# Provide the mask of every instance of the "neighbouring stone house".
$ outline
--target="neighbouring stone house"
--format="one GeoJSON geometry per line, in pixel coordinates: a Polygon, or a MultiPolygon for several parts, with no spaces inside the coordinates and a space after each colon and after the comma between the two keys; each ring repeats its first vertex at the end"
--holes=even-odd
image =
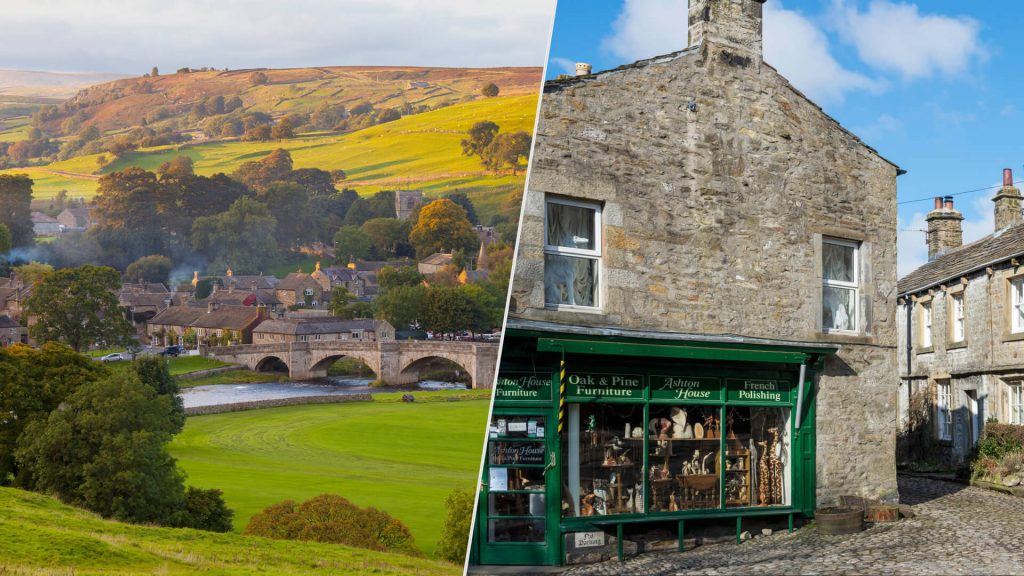
{"type": "Polygon", "coordinates": [[[379,287],[377,281],[377,275],[375,271],[366,271],[358,270],[353,267],[343,267],[339,266],[324,269],[331,291],[335,288],[343,288],[361,300],[369,301],[375,299],[379,292],[379,287]]]}
{"type": "Polygon", "coordinates": [[[420,273],[426,275],[433,274],[441,271],[452,264],[453,256],[451,253],[438,252],[428,256],[418,263],[417,268],[420,273]]]}
{"type": "Polygon", "coordinates": [[[28,329],[6,315],[0,315],[0,347],[5,347],[20,343],[25,344],[29,343],[28,329]]]}
{"type": "Polygon", "coordinates": [[[952,464],[963,464],[980,437],[986,419],[993,418],[1003,423],[1024,424],[1024,267],[1024,226],[1021,215],[1021,191],[1013,185],[1012,171],[1005,169],[1003,187],[996,192],[994,200],[995,232],[967,245],[962,245],[962,215],[954,206],[952,197],[936,197],[934,209],[926,216],[929,261],[898,281],[898,344],[900,429],[907,434],[912,426],[910,408],[916,399],[917,409],[925,408],[923,437],[929,440],[928,456],[952,464]]]}
{"type": "Polygon", "coordinates": [[[291,317],[265,320],[253,332],[253,343],[258,344],[281,342],[297,342],[338,340],[379,341],[386,342],[395,340],[395,329],[387,321],[370,319],[347,320],[331,316],[291,317]]]}
{"type": "Polygon", "coordinates": [[[147,323],[147,330],[152,343],[167,345],[180,343],[186,331],[190,329],[194,331],[200,344],[212,336],[222,337],[229,332],[235,337],[235,344],[252,344],[252,332],[266,316],[264,310],[253,306],[221,305],[215,302],[209,302],[205,308],[190,306],[170,306],[157,314],[147,323]],[[172,341],[171,335],[177,335],[178,341],[172,341]]]}
{"type": "Polygon", "coordinates": [[[64,231],[83,231],[95,226],[95,222],[92,217],[91,212],[91,208],[84,206],[66,208],[57,215],[56,220],[64,227],[64,231]]]}
{"type": "Polygon", "coordinates": [[[16,320],[20,319],[24,310],[25,301],[31,296],[32,290],[32,285],[25,282],[13,274],[11,278],[0,277],[0,314],[6,315],[16,320]]]}
{"type": "Polygon", "coordinates": [[[59,236],[63,230],[62,226],[58,220],[42,212],[34,211],[30,214],[33,228],[33,232],[35,236],[59,236]]]}
{"type": "MultiPolygon", "coordinates": [[[[818,507],[835,504],[842,494],[897,502],[896,461],[896,178],[902,171],[825,113],[761,58],[762,0],[690,0],[689,48],[602,72],[551,81],[545,85],[527,189],[479,503],[473,560],[482,564],[559,564],[616,555],[616,528],[624,525],[625,549],[635,550],[650,521],[677,530],[700,518],[740,529],[744,515],[813,516],[818,507]],[[547,507],[518,496],[521,490],[544,491],[547,507]]],[[[688,44],[681,25],[678,45],[688,44]]]]}
{"type": "Polygon", "coordinates": [[[274,289],[275,296],[281,303],[284,308],[299,306],[318,308],[330,303],[330,280],[317,263],[315,271],[311,274],[299,272],[291,273],[279,282],[274,289]]]}

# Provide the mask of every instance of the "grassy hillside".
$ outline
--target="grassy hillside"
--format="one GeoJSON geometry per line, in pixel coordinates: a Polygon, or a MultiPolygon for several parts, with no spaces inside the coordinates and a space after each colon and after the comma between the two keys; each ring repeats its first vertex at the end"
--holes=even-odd
{"type": "Polygon", "coordinates": [[[91,513],[64,505],[49,497],[7,488],[0,488],[0,573],[5,574],[192,574],[279,574],[288,575],[325,574],[460,574],[462,567],[436,561],[362,550],[338,545],[269,540],[232,534],[217,534],[193,530],[146,527],[106,521],[91,513]]]}
{"type": "MultiPolygon", "coordinates": [[[[227,504],[236,511],[235,528],[241,530],[253,514],[284,499],[303,500],[322,493],[337,493],[362,506],[373,506],[386,511],[409,525],[420,548],[429,555],[435,549],[443,521],[445,496],[454,488],[474,489],[488,404],[484,401],[402,403],[377,401],[372,403],[333,404],[266,409],[235,413],[190,417],[183,432],[173,442],[170,450],[195,486],[222,488],[227,504]]],[[[425,393],[416,393],[417,398],[427,398],[425,393]]]]}
{"type": "MultiPolygon", "coordinates": [[[[244,162],[262,157],[278,147],[290,150],[296,168],[315,167],[327,170],[340,168],[346,171],[349,179],[344,184],[367,196],[382,189],[419,188],[432,198],[456,189],[468,192],[483,220],[494,214],[513,191],[521,189],[525,175],[495,174],[483,170],[478,159],[462,155],[460,142],[473,124],[483,120],[495,121],[503,131],[533,131],[537,94],[517,96],[503,96],[460,104],[425,113],[407,116],[399,120],[343,135],[305,135],[281,142],[218,141],[180,147],[165,147],[131,152],[113,162],[101,171],[107,173],[133,166],[154,170],[169,159],[182,154],[192,157],[198,174],[230,173],[244,162]]],[[[90,198],[96,190],[97,155],[87,155],[41,167],[10,169],[0,173],[27,173],[35,180],[34,199],[50,199],[62,189],[67,189],[70,196],[90,198]]]]}

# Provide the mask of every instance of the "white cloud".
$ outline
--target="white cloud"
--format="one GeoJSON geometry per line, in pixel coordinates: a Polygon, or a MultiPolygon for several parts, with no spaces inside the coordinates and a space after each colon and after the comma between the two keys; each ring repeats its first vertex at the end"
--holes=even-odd
{"type": "MultiPolygon", "coordinates": [[[[781,2],[773,0],[764,6],[764,56],[766,61],[775,67],[796,87],[818,102],[827,103],[841,101],[845,93],[851,90],[880,91],[883,87],[882,83],[843,67],[831,54],[827,36],[812,21],[795,11],[785,9],[781,2]]],[[[625,0],[622,10],[613,24],[613,33],[604,39],[602,47],[616,56],[630,60],[646,58],[682,49],[687,42],[688,0],[625,0]]]]}
{"type": "Polygon", "coordinates": [[[550,63],[566,74],[575,74],[575,67],[577,61],[562,57],[550,57],[550,63]]]}
{"type": "Polygon", "coordinates": [[[953,17],[920,13],[917,5],[910,3],[895,3],[888,0],[872,0],[866,11],[861,11],[856,4],[843,0],[833,0],[831,18],[840,38],[854,46],[863,62],[877,69],[898,74],[907,80],[940,74],[948,78],[965,72],[973,61],[987,57],[980,39],[980,25],[976,20],[966,17],[953,17]]]}
{"type": "Polygon", "coordinates": [[[236,68],[335,65],[541,66],[544,62],[555,0],[524,0],[492,2],[473,0],[377,0],[370,2],[327,0],[294,0],[287,2],[267,0],[102,0],[35,0],[3,3],[0,35],[3,39],[0,68],[82,71],[144,72],[154,65],[169,71],[182,66],[207,66],[236,68]]]}

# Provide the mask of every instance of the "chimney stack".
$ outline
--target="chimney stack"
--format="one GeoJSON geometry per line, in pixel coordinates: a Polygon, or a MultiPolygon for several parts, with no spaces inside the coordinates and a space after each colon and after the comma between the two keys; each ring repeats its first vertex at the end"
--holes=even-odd
{"type": "Polygon", "coordinates": [[[719,49],[715,57],[735,65],[749,65],[751,60],[758,67],[762,58],[762,35],[763,25],[762,16],[764,0],[690,0],[688,16],[688,46],[695,46],[710,42],[719,49]]]}
{"type": "Polygon", "coordinates": [[[591,74],[592,70],[592,66],[588,63],[584,63],[580,62],[575,64],[575,76],[586,76],[591,74]]]}
{"type": "Polygon", "coordinates": [[[1022,203],[1022,197],[1019,189],[1014,186],[1012,170],[1008,168],[1003,170],[1003,186],[997,193],[993,200],[995,204],[995,229],[1000,230],[1019,223],[1022,221],[1021,207],[1022,203]]]}
{"type": "Polygon", "coordinates": [[[927,241],[929,262],[961,246],[963,241],[962,236],[962,222],[964,218],[961,213],[954,208],[954,202],[952,196],[940,197],[935,197],[935,209],[926,216],[928,226],[927,241]]]}
{"type": "Polygon", "coordinates": [[[218,309],[218,302],[213,300],[212,300],[208,302],[208,313],[212,313],[218,309]]]}

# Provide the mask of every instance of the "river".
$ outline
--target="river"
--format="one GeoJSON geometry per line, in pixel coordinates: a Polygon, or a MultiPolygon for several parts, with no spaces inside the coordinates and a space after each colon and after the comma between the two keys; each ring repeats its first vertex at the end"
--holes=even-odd
{"type": "Polygon", "coordinates": [[[464,389],[464,385],[455,383],[436,381],[422,381],[411,387],[371,387],[372,378],[331,377],[325,379],[309,382],[288,382],[223,384],[200,386],[185,389],[180,393],[185,408],[208,406],[254,401],[310,396],[337,395],[424,390],[464,389]]]}

